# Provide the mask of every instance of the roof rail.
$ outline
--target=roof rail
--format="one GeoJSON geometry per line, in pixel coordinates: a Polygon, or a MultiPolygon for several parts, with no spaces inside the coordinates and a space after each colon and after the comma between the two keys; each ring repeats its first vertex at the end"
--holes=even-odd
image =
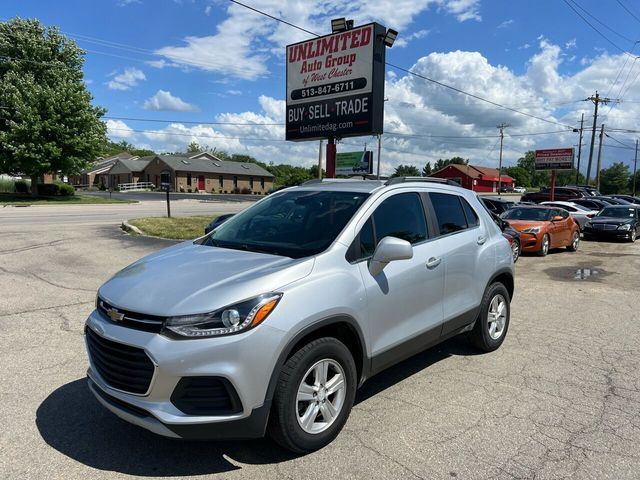
{"type": "Polygon", "coordinates": [[[393,177],[386,181],[385,184],[387,186],[401,183],[410,182],[418,182],[435,183],[446,184],[460,187],[460,184],[452,180],[442,178],[432,177],[393,177]]]}

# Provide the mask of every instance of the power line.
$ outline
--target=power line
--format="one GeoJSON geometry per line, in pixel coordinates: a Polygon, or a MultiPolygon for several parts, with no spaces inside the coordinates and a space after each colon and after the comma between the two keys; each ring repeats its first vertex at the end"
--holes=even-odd
{"type": "Polygon", "coordinates": [[[284,126],[284,123],[261,123],[239,122],[213,122],[189,120],[154,119],[148,118],[118,117],[119,116],[104,116],[100,118],[109,119],[127,121],[153,122],[160,123],[181,123],[186,124],[209,125],[218,125],[241,126],[284,126]]]}
{"type": "Polygon", "coordinates": [[[235,0],[228,0],[233,3],[248,9],[265,16],[282,23],[297,29],[315,36],[320,36],[313,32],[293,24],[277,17],[273,16],[269,14],[235,0]]]}
{"type": "Polygon", "coordinates": [[[628,8],[620,1],[622,0],[616,0],[619,5],[625,10],[634,18],[638,21],[640,22],[640,18],[638,17],[628,8]]]}
{"type": "Polygon", "coordinates": [[[572,3],[595,21],[614,34],[623,39],[633,44],[637,42],[620,33],[614,29],[610,27],[577,3],[575,0],[570,0],[572,3]]]}
{"type": "Polygon", "coordinates": [[[586,23],[594,30],[603,38],[609,43],[624,54],[634,56],[628,52],[624,49],[618,45],[605,35],[579,12],[568,0],[563,0],[564,3],[572,10],[586,23]]]}

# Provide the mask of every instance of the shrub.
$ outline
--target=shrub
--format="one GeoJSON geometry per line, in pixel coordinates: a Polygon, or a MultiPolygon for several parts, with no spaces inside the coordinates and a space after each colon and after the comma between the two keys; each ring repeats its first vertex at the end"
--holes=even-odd
{"type": "Polygon", "coordinates": [[[74,187],[68,184],[61,182],[55,182],[55,183],[58,187],[58,195],[63,196],[73,196],[75,195],[75,191],[74,187]]]}
{"type": "Polygon", "coordinates": [[[184,193],[185,191],[185,190],[184,186],[180,185],[179,189],[180,193],[184,193]]]}
{"type": "Polygon", "coordinates": [[[227,194],[228,193],[227,190],[223,190],[225,191],[222,193],[227,194]]]}
{"type": "Polygon", "coordinates": [[[192,191],[192,190],[189,186],[187,189],[187,193],[191,193],[192,191]]]}
{"type": "Polygon", "coordinates": [[[29,191],[29,186],[26,181],[22,180],[19,180],[14,183],[14,189],[16,193],[28,193],[29,191]]]}
{"type": "Polygon", "coordinates": [[[247,187],[244,187],[241,189],[241,193],[244,194],[250,194],[252,193],[251,189],[247,187]]]}
{"type": "Polygon", "coordinates": [[[39,195],[48,196],[54,196],[59,195],[60,188],[58,184],[54,183],[50,183],[52,184],[38,184],[37,186],[37,190],[39,195]]]}
{"type": "Polygon", "coordinates": [[[197,187],[194,187],[193,192],[194,193],[199,193],[199,191],[197,187]]]}
{"type": "Polygon", "coordinates": [[[233,192],[234,194],[238,194],[240,193],[240,189],[238,187],[234,187],[233,192]]]}
{"type": "Polygon", "coordinates": [[[99,186],[99,190],[102,191],[106,191],[107,188],[106,187],[104,183],[102,181],[99,186]]]}

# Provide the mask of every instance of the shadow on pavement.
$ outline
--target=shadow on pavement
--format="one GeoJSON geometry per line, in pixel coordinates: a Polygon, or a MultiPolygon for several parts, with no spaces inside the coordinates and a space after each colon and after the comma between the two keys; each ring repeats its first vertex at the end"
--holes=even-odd
{"type": "MultiPolygon", "coordinates": [[[[165,438],[124,422],[100,405],[88,389],[86,379],[80,379],[62,386],[50,394],[37,409],[36,426],[46,443],[63,454],[92,468],[140,476],[169,477],[229,472],[240,468],[226,458],[245,464],[272,464],[294,459],[295,455],[285,451],[269,439],[226,442],[185,441],[165,438]]],[[[473,355],[479,352],[470,348],[464,338],[454,338],[435,348],[414,356],[368,380],[358,392],[355,403],[360,403],[382,391],[442,360],[455,355],[473,355]]]]}

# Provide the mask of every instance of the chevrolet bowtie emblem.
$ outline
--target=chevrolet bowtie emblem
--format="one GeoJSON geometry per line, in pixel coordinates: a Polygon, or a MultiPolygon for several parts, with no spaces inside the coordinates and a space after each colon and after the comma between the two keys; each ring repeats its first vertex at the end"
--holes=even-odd
{"type": "Polygon", "coordinates": [[[112,309],[107,310],[107,314],[111,320],[115,322],[119,322],[123,320],[124,318],[124,314],[115,309],[111,308],[112,309]]]}

